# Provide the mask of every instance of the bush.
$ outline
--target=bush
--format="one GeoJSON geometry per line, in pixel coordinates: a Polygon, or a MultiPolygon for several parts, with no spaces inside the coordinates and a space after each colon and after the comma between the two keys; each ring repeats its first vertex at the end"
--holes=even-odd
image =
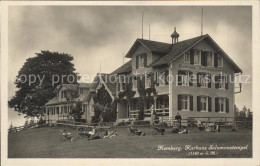
{"type": "Polygon", "coordinates": [[[46,123],[46,121],[41,118],[40,118],[38,122],[38,125],[42,125],[46,123]]]}

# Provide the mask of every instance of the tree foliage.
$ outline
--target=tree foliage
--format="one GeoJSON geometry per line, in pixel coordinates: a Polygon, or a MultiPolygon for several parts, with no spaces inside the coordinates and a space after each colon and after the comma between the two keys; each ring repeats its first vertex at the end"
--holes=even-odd
{"type": "Polygon", "coordinates": [[[105,88],[103,84],[102,87],[96,91],[98,92],[93,94],[94,105],[94,111],[95,115],[93,116],[92,121],[93,123],[97,123],[101,121],[101,117],[103,122],[114,122],[116,121],[117,113],[117,109],[116,111],[117,105],[118,104],[114,101],[112,101],[112,99],[110,95],[105,88]]]}
{"type": "Polygon", "coordinates": [[[55,96],[54,91],[55,87],[63,83],[72,83],[76,84],[78,75],[75,71],[74,65],[72,62],[74,58],[70,55],[63,53],[54,52],[46,51],[41,51],[40,53],[36,53],[36,57],[28,58],[18,73],[17,77],[15,82],[17,90],[14,96],[8,103],[9,107],[20,113],[25,114],[25,117],[40,117],[43,113],[43,108],[46,103],[55,96]],[[35,80],[29,80],[30,77],[34,77],[35,80]],[[40,83],[43,79],[42,84],[40,83]]]}
{"type": "Polygon", "coordinates": [[[82,102],[81,101],[77,101],[73,104],[72,109],[72,110],[70,114],[75,120],[83,119],[82,118],[83,113],[84,115],[84,110],[82,108],[82,102]]]}

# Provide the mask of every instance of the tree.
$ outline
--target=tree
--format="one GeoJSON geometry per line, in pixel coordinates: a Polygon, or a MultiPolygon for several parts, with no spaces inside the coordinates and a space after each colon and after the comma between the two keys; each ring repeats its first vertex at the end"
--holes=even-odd
{"type": "Polygon", "coordinates": [[[18,73],[15,83],[18,89],[15,94],[13,98],[8,102],[9,107],[20,113],[25,114],[25,117],[40,117],[43,113],[43,108],[46,103],[55,96],[54,91],[55,87],[63,83],[67,83],[76,84],[77,82],[78,75],[75,71],[74,64],[70,62],[73,61],[73,56],[63,53],[54,52],[46,51],[41,51],[40,53],[36,53],[36,57],[28,58],[18,73]]]}
{"type": "Polygon", "coordinates": [[[82,119],[82,115],[84,114],[84,110],[82,108],[82,102],[80,101],[75,101],[77,102],[73,104],[71,113],[69,114],[76,120],[82,119]]]}

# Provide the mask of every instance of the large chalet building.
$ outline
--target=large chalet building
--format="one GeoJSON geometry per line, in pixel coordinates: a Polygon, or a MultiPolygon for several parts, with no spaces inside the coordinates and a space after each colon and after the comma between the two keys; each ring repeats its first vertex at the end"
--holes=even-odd
{"type": "Polygon", "coordinates": [[[132,59],[116,70],[111,74],[116,74],[119,78],[117,84],[117,98],[127,87],[126,78],[132,82],[132,90],[136,92],[132,98],[131,103],[126,101],[118,103],[118,121],[125,120],[137,119],[140,112],[138,83],[141,83],[146,90],[153,86],[157,93],[151,93],[152,102],[144,104],[144,115],[147,120],[151,117],[151,112],[155,111],[157,115],[163,117],[174,118],[178,112],[183,118],[194,117],[233,117],[234,112],[235,90],[235,86],[232,82],[237,73],[242,73],[242,71],[222,49],[217,44],[208,34],[182,41],[178,41],[179,34],[175,30],[172,36],[172,43],[165,43],[142,39],[137,39],[125,56],[132,59]]]}
{"type": "MultiPolygon", "coordinates": [[[[105,108],[103,112],[109,109],[116,109],[116,122],[126,121],[138,119],[141,112],[145,120],[150,120],[154,113],[160,117],[158,118],[173,119],[178,112],[184,119],[195,117],[209,117],[213,118],[224,117],[234,117],[235,88],[234,79],[237,73],[242,73],[242,71],[208,34],[182,41],[178,41],[179,35],[175,30],[171,36],[173,43],[165,43],[142,39],[137,39],[132,46],[125,57],[132,59],[109,74],[98,73],[92,84],[87,86],[80,98],[83,102],[84,117],[90,124],[95,114],[94,108],[98,105],[100,107],[100,102],[94,102],[94,97],[100,90],[106,90],[110,103],[101,106],[105,108]],[[111,108],[111,103],[116,102],[116,108],[111,108]],[[141,101],[141,97],[147,98],[141,101]]],[[[63,114],[69,115],[68,104],[62,98],[63,92],[67,85],[62,85],[56,88],[55,92],[57,96],[46,104],[46,113],[48,118],[56,119],[63,114]]],[[[71,89],[80,90],[76,86],[67,89],[71,89]]]]}

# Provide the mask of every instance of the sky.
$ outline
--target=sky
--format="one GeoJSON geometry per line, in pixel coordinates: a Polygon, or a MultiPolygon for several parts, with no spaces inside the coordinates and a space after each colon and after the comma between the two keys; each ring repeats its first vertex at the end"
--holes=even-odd
{"type": "MultiPolygon", "coordinates": [[[[71,54],[74,58],[74,62],[77,73],[93,76],[100,71],[100,63],[102,73],[110,73],[123,64],[123,55],[126,54],[136,39],[141,37],[142,29],[141,16],[144,11],[144,38],[149,39],[149,23],[150,25],[150,39],[152,40],[171,43],[171,35],[175,26],[180,35],[179,41],[194,37],[199,36],[201,31],[201,7],[161,6],[147,7],[125,6],[38,6],[9,6],[8,30],[9,50],[8,61],[8,72],[9,100],[13,95],[16,90],[12,78],[17,75],[19,70],[23,65],[27,58],[35,56],[35,54],[43,50],[57,51],[71,54]]],[[[226,7],[222,6],[209,6],[204,7],[203,26],[203,33],[211,36],[217,43],[233,60],[243,71],[243,75],[252,75],[252,11],[251,7],[243,6],[230,6],[226,7]]],[[[252,108],[252,84],[243,84],[242,89],[242,93],[236,95],[236,104],[241,110],[244,105],[249,108],[252,108]]],[[[9,109],[9,123],[16,125],[23,125],[23,119],[15,112],[9,109]]],[[[91,79],[85,81],[91,83],[91,79]]],[[[124,59],[125,63],[129,59],[124,59]]]]}

